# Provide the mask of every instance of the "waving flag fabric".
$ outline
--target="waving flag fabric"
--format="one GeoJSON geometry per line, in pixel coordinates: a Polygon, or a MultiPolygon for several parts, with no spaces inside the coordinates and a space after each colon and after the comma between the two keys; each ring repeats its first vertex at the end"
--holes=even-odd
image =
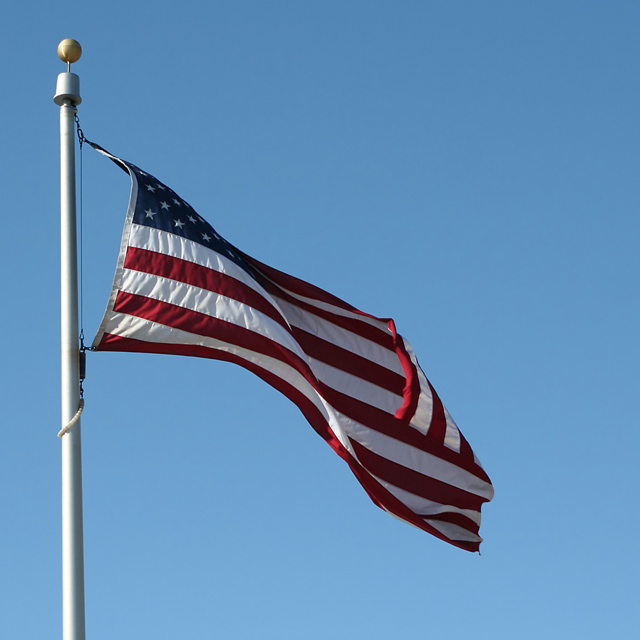
{"type": "Polygon", "coordinates": [[[491,482],[421,369],[408,342],[397,332],[393,321],[368,315],[321,289],[262,264],[230,244],[169,187],[138,168],[92,145],[131,175],[132,188],[112,292],[93,347],[101,351],[126,351],[186,355],[230,361],[250,370],[292,400],[312,426],[349,466],[374,503],[398,518],[465,550],[478,551],[481,505],[493,497],[491,482]]]}

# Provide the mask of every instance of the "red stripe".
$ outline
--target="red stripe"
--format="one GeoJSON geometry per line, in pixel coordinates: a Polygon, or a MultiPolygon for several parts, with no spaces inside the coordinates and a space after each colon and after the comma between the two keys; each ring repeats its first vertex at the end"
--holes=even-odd
{"type": "MultiPolygon", "coordinates": [[[[163,277],[223,295],[254,308],[272,319],[291,332],[289,325],[279,312],[263,296],[247,285],[227,275],[192,262],[153,251],[133,247],[129,247],[125,259],[124,268],[163,277]]],[[[299,329],[294,329],[294,335],[306,353],[312,357],[369,381],[401,396],[405,380],[399,375],[373,362],[299,329]]]]}
{"type": "MultiPolygon", "coordinates": [[[[277,309],[255,290],[235,278],[192,262],[153,251],[133,247],[129,247],[125,259],[124,268],[163,277],[223,295],[247,305],[263,313],[290,331],[290,327],[277,309]]],[[[300,329],[294,328],[293,333],[305,352],[312,357],[376,384],[398,395],[402,395],[405,382],[403,377],[367,359],[319,338],[300,329]]]]}
{"type": "Polygon", "coordinates": [[[236,345],[277,359],[294,367],[310,380],[316,380],[307,364],[297,355],[277,342],[238,325],[217,318],[168,303],[121,291],[117,294],[114,311],[130,315],[201,336],[217,339],[232,345],[236,345]]]}
{"type": "MultiPolygon", "coordinates": [[[[461,432],[458,430],[460,437],[460,454],[467,457],[471,459],[475,459],[474,454],[468,442],[461,432]]],[[[487,475],[486,480],[490,482],[487,475]]]]}
{"type": "Polygon", "coordinates": [[[378,386],[390,392],[402,396],[405,380],[402,376],[372,361],[296,327],[292,327],[292,334],[307,355],[378,386]]]}
{"type": "MultiPolygon", "coordinates": [[[[396,412],[395,417],[407,424],[416,413],[420,392],[420,383],[415,366],[405,348],[403,339],[397,332],[393,320],[387,320],[389,334],[366,323],[336,315],[319,309],[296,299],[269,283],[263,283],[264,288],[307,312],[317,315],[354,333],[359,334],[387,348],[394,350],[403,369],[405,377],[401,393],[403,402],[396,412]]],[[[338,299],[320,289],[260,263],[256,264],[278,285],[283,286],[300,295],[305,295],[359,313],[356,309],[338,299]]],[[[313,356],[330,365],[334,356],[339,368],[377,384],[394,393],[399,393],[399,387],[379,383],[368,377],[361,367],[354,370],[348,368],[347,359],[342,360],[338,354],[339,347],[325,341],[323,346],[327,354],[325,358],[315,355],[322,353],[321,349],[314,350],[313,356]]],[[[434,438],[439,444],[444,441],[443,424],[446,429],[443,406],[433,387],[429,384],[433,397],[433,411],[431,428],[436,427],[434,438]]],[[[307,353],[311,354],[307,349],[314,338],[310,333],[305,336],[297,333],[299,329],[292,327],[294,335],[307,353]]],[[[358,401],[343,395],[343,399],[351,406],[358,401]]],[[[341,411],[346,403],[332,406],[341,411]]],[[[474,463],[472,473],[477,473],[478,466],[474,463]]],[[[357,420],[363,424],[370,425],[370,421],[357,420]]],[[[348,411],[343,411],[353,417],[348,411]]],[[[453,464],[459,464],[457,459],[453,464]]],[[[416,429],[410,428],[415,433],[416,429]]]]}
{"type": "Polygon", "coordinates": [[[395,344],[393,335],[388,331],[374,326],[364,321],[339,315],[317,307],[293,297],[271,281],[260,277],[259,282],[263,287],[267,291],[275,297],[283,300],[305,312],[313,316],[317,316],[358,336],[374,342],[383,347],[390,350],[395,351],[395,344]]]}
{"type": "MultiPolygon", "coordinates": [[[[152,343],[103,334],[98,348],[102,350],[140,351],[197,356],[234,362],[253,372],[295,403],[312,426],[347,463],[373,501],[400,518],[460,548],[476,551],[480,543],[452,540],[432,526],[438,521],[452,523],[475,533],[478,525],[465,516],[451,512],[431,516],[415,513],[380,484],[374,475],[398,487],[439,503],[450,502],[467,509],[469,504],[481,505],[486,500],[393,462],[355,442],[353,448],[360,460],[346,450],[333,433],[322,412],[305,394],[273,373],[242,358],[236,347],[272,357],[295,368],[337,410],[370,428],[429,453],[460,467],[489,483],[485,473],[474,461],[473,454],[467,442],[462,436],[460,454],[442,445],[446,431],[445,410],[434,391],[432,426],[427,436],[408,425],[416,409],[420,393],[418,373],[391,321],[386,329],[369,324],[364,318],[374,318],[321,289],[245,256],[248,272],[273,295],[292,305],[311,323],[322,319],[352,334],[352,340],[369,340],[394,352],[401,363],[403,374],[389,374],[383,366],[367,364],[367,358],[345,353],[337,345],[320,340],[314,333],[313,324],[299,331],[298,336],[305,350],[313,353],[318,360],[339,368],[394,392],[401,386],[403,404],[394,416],[318,382],[304,359],[274,341],[251,330],[226,321],[171,304],[152,300],[133,294],[117,293],[115,309],[191,333],[219,340],[228,347],[217,349],[198,344],[184,345],[152,343]],[[349,312],[355,316],[346,318],[299,300],[296,295],[349,312]]],[[[282,327],[288,327],[276,304],[238,281],[200,266],[155,252],[129,248],[125,266],[225,295],[261,312],[282,327]]],[[[136,335],[150,336],[142,327],[136,335]]]]}
{"type": "MultiPolygon", "coordinates": [[[[117,294],[114,311],[151,321],[162,325],[214,339],[272,357],[293,367],[302,374],[317,392],[327,398],[332,398],[333,389],[319,382],[307,364],[299,356],[272,340],[247,329],[219,319],[172,304],[121,291],[117,294]]],[[[339,403],[335,408],[344,413],[350,397],[343,394],[338,394],[334,396],[339,403]]],[[[113,337],[107,340],[113,341],[113,337]]]]}
{"type": "Polygon", "coordinates": [[[374,503],[392,513],[403,520],[428,533],[459,548],[476,553],[479,549],[480,541],[464,541],[451,539],[429,524],[421,517],[415,513],[374,479],[347,451],[345,456],[337,452],[349,465],[349,467],[374,503]]]}
{"type": "MultiPolygon", "coordinates": [[[[303,310],[321,317],[348,330],[374,342],[394,352],[405,374],[404,380],[400,383],[401,377],[393,379],[387,375],[389,370],[371,360],[363,359],[359,361],[357,356],[351,360],[352,353],[328,341],[318,342],[313,357],[331,365],[334,357],[339,368],[370,381],[392,392],[402,396],[403,402],[396,412],[398,418],[409,421],[416,411],[420,392],[420,384],[415,366],[405,348],[403,339],[396,331],[394,321],[388,320],[388,334],[366,323],[325,312],[289,296],[272,285],[266,283],[265,289],[278,297],[283,297],[303,310]],[[371,372],[366,371],[370,366],[371,372]]],[[[305,345],[312,349],[312,343],[321,339],[297,327],[292,326],[293,334],[303,346],[305,352],[311,354],[305,345]]]]}
{"type": "Polygon", "coordinates": [[[124,264],[125,268],[167,278],[226,296],[249,306],[263,313],[289,330],[289,326],[277,309],[259,293],[244,283],[230,276],[198,264],[157,252],[134,247],[128,247],[124,264]]]}
{"type": "Polygon", "coordinates": [[[241,254],[243,258],[257,270],[263,273],[271,280],[279,286],[283,287],[296,294],[323,302],[361,315],[368,316],[343,300],[321,289],[302,280],[266,265],[236,249],[241,254]]]}
{"type": "Polygon", "coordinates": [[[449,523],[460,527],[476,535],[479,533],[479,525],[473,520],[462,514],[454,512],[443,512],[443,513],[426,515],[422,516],[430,521],[436,520],[449,523]]]}
{"type": "Polygon", "coordinates": [[[186,345],[182,344],[156,343],[105,333],[102,338],[96,350],[101,351],[138,352],[197,357],[230,362],[241,366],[258,376],[297,405],[319,435],[330,444],[335,451],[344,449],[315,404],[297,388],[275,374],[252,362],[232,352],[193,344],[186,345]]]}
{"type": "Polygon", "coordinates": [[[432,417],[428,432],[428,436],[440,443],[444,443],[446,431],[446,419],[443,405],[435,390],[429,381],[427,380],[432,396],[432,417]]]}
{"type": "Polygon", "coordinates": [[[405,384],[403,390],[403,403],[400,408],[396,411],[395,416],[399,419],[409,422],[416,412],[420,393],[420,382],[418,377],[416,368],[406,350],[402,337],[397,332],[393,320],[389,320],[388,324],[389,328],[393,335],[396,346],[396,352],[405,375],[405,384]]]}
{"type": "Polygon", "coordinates": [[[252,372],[279,391],[297,405],[307,420],[314,429],[348,465],[369,496],[376,505],[389,511],[404,520],[442,540],[462,549],[472,552],[478,551],[480,542],[471,542],[452,540],[427,523],[377,482],[344,448],[330,428],[320,411],[308,398],[294,387],[262,368],[231,353],[196,345],[157,344],[108,334],[104,334],[96,350],[171,354],[202,357],[232,362],[241,366],[252,372]]]}
{"type": "Polygon", "coordinates": [[[355,421],[371,429],[408,445],[435,456],[468,472],[485,482],[490,483],[488,476],[482,468],[476,463],[472,452],[465,454],[454,451],[409,425],[408,423],[393,416],[383,410],[335,390],[327,387],[322,387],[322,394],[331,406],[355,421]]]}
{"type": "Polygon", "coordinates": [[[362,424],[462,467],[485,481],[489,482],[485,472],[477,465],[472,457],[464,457],[426,436],[382,410],[360,401],[318,382],[306,363],[294,353],[270,339],[249,330],[216,318],[167,303],[120,291],[117,296],[114,310],[188,332],[216,339],[272,357],[292,366],[304,376],[307,380],[334,408],[362,424]]]}
{"type": "Polygon", "coordinates": [[[357,457],[365,468],[375,476],[399,488],[429,500],[442,504],[450,504],[458,508],[480,511],[481,506],[486,500],[476,495],[422,474],[374,453],[356,441],[351,440],[357,457]]]}

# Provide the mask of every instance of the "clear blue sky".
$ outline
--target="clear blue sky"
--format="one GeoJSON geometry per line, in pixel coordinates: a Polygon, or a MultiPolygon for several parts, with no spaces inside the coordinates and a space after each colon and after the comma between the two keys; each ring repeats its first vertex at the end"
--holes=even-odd
{"type": "MultiPolygon", "coordinates": [[[[421,638],[508,640],[631,638],[639,621],[638,473],[640,174],[640,4],[630,1],[349,1],[113,2],[103,4],[14,3],[4,11],[2,164],[4,344],[1,377],[4,435],[0,453],[0,637],[32,639],[60,637],[59,253],[58,110],[52,101],[57,73],[64,70],[55,48],[65,36],[79,39],[85,52],[73,70],[81,76],[80,120],[86,136],[167,182],[231,242],[261,261],[315,283],[370,313],[393,318],[494,482],[497,497],[483,509],[482,556],[466,553],[389,517],[373,505],[350,473],[286,399],[247,372],[226,363],[133,354],[89,353],[83,428],[87,637],[93,640],[202,638],[295,640],[421,638]]],[[[92,339],[107,301],[129,192],[128,177],[88,148],[83,157],[84,272],[83,311],[85,333],[92,339]]]]}

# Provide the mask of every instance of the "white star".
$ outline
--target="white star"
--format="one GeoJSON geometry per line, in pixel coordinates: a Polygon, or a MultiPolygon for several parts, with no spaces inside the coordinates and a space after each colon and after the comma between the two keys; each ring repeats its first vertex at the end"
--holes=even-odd
{"type": "Polygon", "coordinates": [[[203,235],[202,233],[203,240],[207,241],[207,242],[211,240],[211,238],[208,234],[204,233],[203,235]]]}
{"type": "Polygon", "coordinates": [[[161,184],[157,184],[156,187],[164,191],[166,188],[165,186],[161,184]]]}
{"type": "Polygon", "coordinates": [[[174,222],[176,227],[182,228],[183,225],[184,227],[185,222],[184,224],[181,220],[175,220],[174,222]]]}
{"type": "Polygon", "coordinates": [[[181,206],[182,206],[182,202],[181,202],[178,200],[174,198],[173,201],[176,205],[181,206]]]}
{"type": "Polygon", "coordinates": [[[170,208],[169,204],[165,202],[161,202],[161,207],[162,209],[167,210],[170,208]]]}
{"type": "Polygon", "coordinates": [[[145,210],[146,215],[145,218],[149,218],[153,219],[153,217],[158,213],[153,211],[149,209],[147,210],[145,210]]]}
{"type": "Polygon", "coordinates": [[[148,191],[153,192],[155,191],[155,189],[152,185],[148,184],[147,183],[146,187],[148,191]]]}
{"type": "Polygon", "coordinates": [[[197,222],[195,218],[194,218],[190,215],[189,214],[188,218],[191,223],[195,223],[197,222]]]}

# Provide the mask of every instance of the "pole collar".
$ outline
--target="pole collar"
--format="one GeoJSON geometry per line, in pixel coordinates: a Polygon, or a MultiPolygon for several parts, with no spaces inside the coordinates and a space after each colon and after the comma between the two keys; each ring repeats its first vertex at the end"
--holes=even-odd
{"type": "Polygon", "coordinates": [[[56,104],[61,106],[67,101],[71,102],[72,105],[76,106],[81,103],[80,91],[79,88],[79,77],[77,74],[69,72],[65,72],[58,75],[56,87],[56,92],[53,99],[56,104]]]}

